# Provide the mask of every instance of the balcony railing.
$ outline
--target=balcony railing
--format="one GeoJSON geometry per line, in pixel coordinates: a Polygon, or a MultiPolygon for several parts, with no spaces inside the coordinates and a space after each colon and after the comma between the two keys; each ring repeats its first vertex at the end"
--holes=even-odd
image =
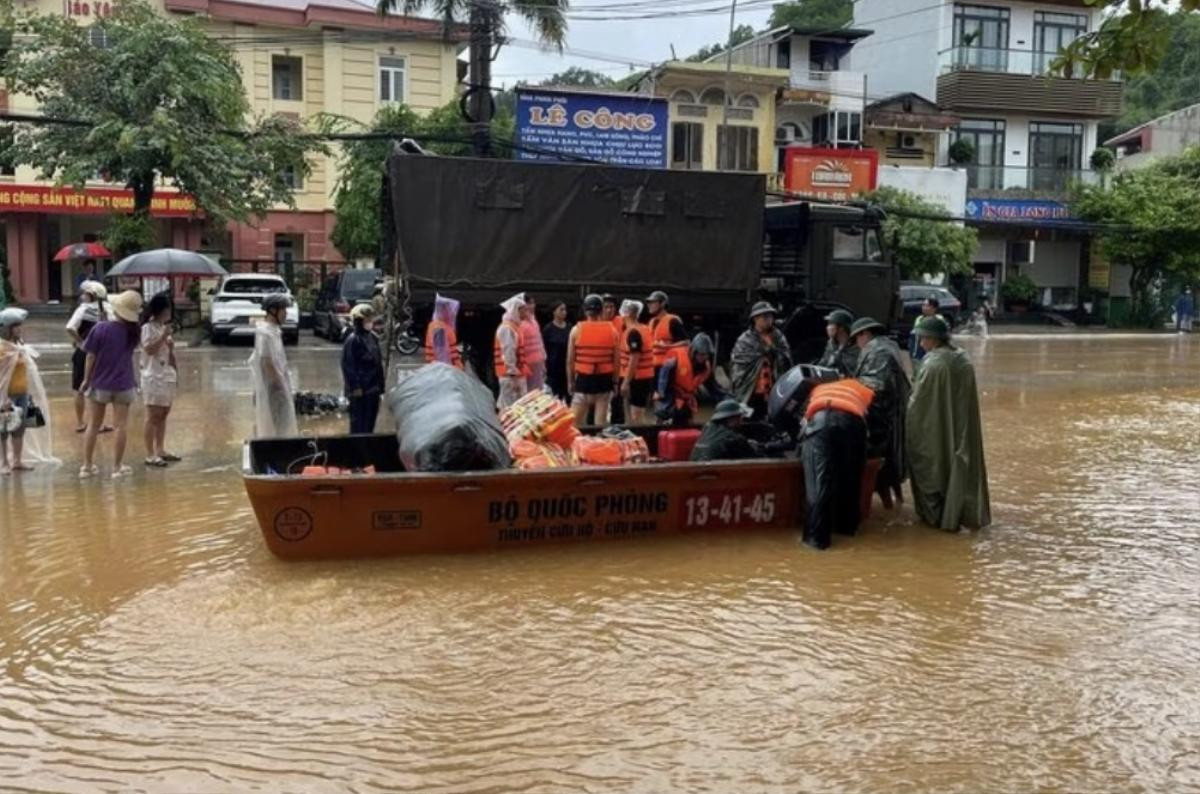
{"type": "Polygon", "coordinates": [[[1001,192],[1008,191],[1050,195],[1065,195],[1076,184],[1090,185],[1099,184],[1102,178],[1102,173],[1089,169],[1062,168],[968,165],[963,167],[967,172],[969,192],[1001,192]]]}
{"type": "MultiPolygon", "coordinates": [[[[1026,50],[1001,49],[971,46],[958,46],[940,52],[940,73],[963,71],[982,71],[1034,76],[1065,76],[1054,72],[1052,67],[1059,55],[1059,52],[1045,52],[1026,50]]],[[[1112,81],[1121,81],[1120,73],[1114,72],[1108,79],[1112,81]]]]}

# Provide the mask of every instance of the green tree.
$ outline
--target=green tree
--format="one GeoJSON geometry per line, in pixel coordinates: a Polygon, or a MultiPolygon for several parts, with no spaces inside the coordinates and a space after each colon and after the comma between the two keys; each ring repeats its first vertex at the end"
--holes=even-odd
{"type": "Polygon", "coordinates": [[[574,66],[563,72],[554,75],[540,84],[544,86],[553,86],[599,88],[607,88],[616,86],[616,81],[602,73],[574,66]]]}
{"type": "MultiPolygon", "coordinates": [[[[381,221],[381,192],[386,161],[396,141],[410,136],[428,151],[447,156],[466,156],[472,153],[468,124],[462,118],[456,99],[422,117],[403,104],[388,105],[380,109],[371,124],[364,129],[351,120],[343,118],[325,118],[323,127],[332,133],[354,130],[394,136],[346,141],[340,156],[340,178],[334,190],[335,225],[330,239],[343,256],[350,259],[374,256],[379,252],[381,221]]],[[[511,113],[501,107],[492,121],[491,134],[496,141],[511,145],[515,124],[511,113]]]]}
{"type": "Polygon", "coordinates": [[[884,243],[900,268],[904,279],[918,279],[924,276],[950,275],[971,272],[973,256],[977,245],[977,230],[951,221],[951,216],[942,206],[934,204],[911,192],[892,187],[884,186],[866,195],[867,200],[880,206],[886,213],[883,229],[884,243]]]}
{"type": "MultiPolygon", "coordinates": [[[[734,47],[755,37],[754,27],[748,25],[739,25],[732,32],[728,40],[728,47],[734,47]]],[[[703,47],[696,53],[685,59],[690,62],[703,62],[726,51],[726,46],[716,43],[710,46],[703,47]]]]}
{"type": "Polygon", "coordinates": [[[1071,75],[1084,75],[1106,78],[1119,69],[1129,73],[1141,72],[1154,67],[1165,54],[1173,25],[1172,4],[1185,13],[1200,10],[1200,0],[1088,0],[1088,5],[1105,7],[1110,12],[1098,28],[1078,38],[1067,47],[1055,65],[1062,72],[1071,75]]]}
{"type": "Polygon", "coordinates": [[[1096,237],[1101,253],[1112,263],[1131,267],[1132,319],[1151,328],[1162,322],[1161,307],[1155,295],[1162,284],[1176,279],[1200,277],[1200,214],[1195,209],[1200,206],[1200,147],[1194,147],[1180,157],[1159,159],[1146,168],[1119,173],[1107,185],[1077,186],[1072,203],[1074,213],[1081,219],[1103,225],[1096,237]]]}
{"type": "Polygon", "coordinates": [[[1121,117],[1101,125],[1101,139],[1103,140],[1167,113],[1186,107],[1200,100],[1200,15],[1178,12],[1171,17],[1166,47],[1162,56],[1151,69],[1128,79],[1124,88],[1124,108],[1121,117]]]}
{"type": "Polygon", "coordinates": [[[801,28],[817,28],[833,30],[849,26],[853,18],[853,0],[794,0],[796,1],[774,4],[768,25],[771,29],[787,26],[801,28]]]}
{"type": "Polygon", "coordinates": [[[248,120],[249,106],[232,52],[206,34],[199,19],[166,18],[143,0],[121,0],[110,15],[85,28],[59,13],[22,15],[16,19],[16,39],[3,64],[10,91],[33,96],[46,116],[81,120],[87,128],[65,124],[20,125],[2,157],[40,169],[41,177],[79,188],[98,174],[127,186],[134,194],[134,214],[147,215],[157,184],[167,181],[194,197],[205,214],[214,221],[251,219],[279,203],[292,204],[288,169],[304,177],[311,171],[305,154],[322,149],[318,143],[300,135],[299,125],[280,116],[248,120]]]}

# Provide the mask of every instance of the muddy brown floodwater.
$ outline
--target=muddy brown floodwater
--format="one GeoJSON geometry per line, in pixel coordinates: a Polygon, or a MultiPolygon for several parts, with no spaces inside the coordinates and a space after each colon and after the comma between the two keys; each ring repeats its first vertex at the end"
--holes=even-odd
{"type": "MultiPolygon", "coordinates": [[[[235,466],[250,419],[245,350],[182,353],[184,392],[171,431],[184,464],[119,482],[75,482],[78,440],[60,419],[63,468],[0,481],[0,787],[3,791],[556,792],[1180,792],[1200,789],[1200,339],[1121,336],[996,339],[968,343],[979,369],[996,525],[982,533],[946,534],[916,526],[909,511],[876,513],[860,535],[819,554],[800,546],[793,532],[703,536],[386,561],[286,564],[269,557],[256,527],[235,466]]],[[[294,353],[304,388],[332,387],[337,361],[329,350],[294,353]]],[[[65,356],[44,358],[51,392],[67,388],[65,356]]]]}

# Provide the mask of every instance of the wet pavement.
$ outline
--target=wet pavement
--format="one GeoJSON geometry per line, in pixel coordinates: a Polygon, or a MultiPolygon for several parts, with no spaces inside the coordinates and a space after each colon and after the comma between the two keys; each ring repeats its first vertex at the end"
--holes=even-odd
{"type": "MultiPolygon", "coordinates": [[[[859,536],[816,554],[789,532],[716,535],[385,561],[284,564],[266,552],[239,480],[240,444],[251,424],[246,348],[181,351],[182,395],[171,418],[167,444],[186,459],[171,470],[137,471],[132,481],[76,481],[81,438],[72,433],[68,398],[53,403],[62,468],[0,481],[0,789],[6,791],[555,792],[573,791],[852,792],[1200,791],[1200,456],[1200,340],[1167,336],[1034,336],[966,342],[979,371],[996,524],[985,532],[946,534],[916,526],[910,510],[876,512],[859,536]]],[[[337,348],[306,341],[293,355],[302,389],[337,391],[337,348]]],[[[50,394],[64,395],[70,378],[64,351],[41,361],[50,394]]],[[[140,433],[134,432],[128,457],[140,463],[140,433]]]]}

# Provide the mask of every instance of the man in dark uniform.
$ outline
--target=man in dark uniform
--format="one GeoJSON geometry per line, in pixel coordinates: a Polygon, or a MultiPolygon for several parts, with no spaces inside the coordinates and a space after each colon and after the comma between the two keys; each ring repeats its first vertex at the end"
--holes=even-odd
{"type": "Polygon", "coordinates": [[[833,369],[844,377],[852,377],[856,370],[859,356],[859,350],[850,337],[850,329],[854,321],[853,317],[848,311],[839,309],[832,312],[825,317],[828,342],[823,355],[817,363],[820,366],[833,369]]]}
{"type": "Polygon", "coordinates": [[[882,453],[883,465],[876,482],[876,489],[885,507],[891,509],[894,499],[902,501],[901,485],[907,477],[908,466],[905,443],[905,417],[911,388],[909,379],[902,365],[901,352],[897,344],[885,335],[886,328],[874,319],[865,317],[855,322],[850,329],[850,335],[860,349],[858,364],[853,376],[876,393],[867,417],[870,448],[882,453]]]}
{"type": "Polygon", "coordinates": [[[739,460],[759,458],[763,456],[753,443],[738,431],[745,419],[752,415],[753,409],[735,400],[724,400],[717,407],[692,451],[691,461],[696,462],[724,460],[739,460]]]}

